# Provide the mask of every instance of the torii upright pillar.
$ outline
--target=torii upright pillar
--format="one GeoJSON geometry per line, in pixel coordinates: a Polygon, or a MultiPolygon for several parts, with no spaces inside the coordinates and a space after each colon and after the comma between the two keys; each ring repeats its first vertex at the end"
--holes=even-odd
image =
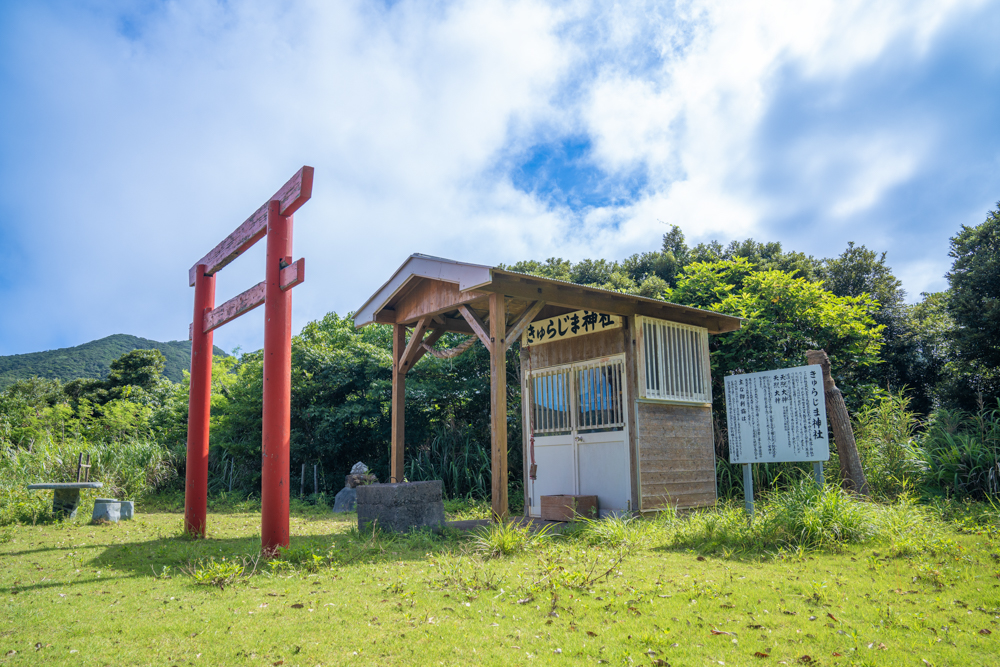
{"type": "Polygon", "coordinates": [[[304,259],[291,262],[293,213],[312,197],[313,168],[305,166],[247,220],[190,269],[189,282],[195,289],[194,319],[191,328],[192,356],[185,497],[185,530],[203,537],[206,533],[208,460],[213,330],[260,305],[265,305],[263,413],[262,436],[261,538],[263,551],[271,555],[280,547],[289,545],[289,465],[291,358],[291,289],[304,281],[304,259]],[[216,308],[214,304],[215,274],[264,237],[267,237],[265,280],[216,308]]]}

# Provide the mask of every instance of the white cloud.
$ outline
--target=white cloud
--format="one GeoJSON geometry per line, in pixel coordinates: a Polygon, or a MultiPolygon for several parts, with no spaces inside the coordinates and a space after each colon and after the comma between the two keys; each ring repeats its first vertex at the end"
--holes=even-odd
{"type": "MultiPolygon", "coordinates": [[[[3,91],[18,104],[4,112],[0,148],[19,159],[0,163],[0,223],[24,251],[24,260],[47,267],[29,280],[9,268],[0,273],[3,307],[36,314],[32,322],[0,322],[0,354],[74,343],[121,331],[163,339],[185,336],[193,297],[186,281],[186,268],[237,225],[304,162],[316,167],[315,197],[297,214],[295,252],[307,258],[307,282],[295,292],[295,324],[358,306],[413,251],[490,264],[556,255],[617,257],[658,246],[664,223],[681,225],[692,241],[755,235],[771,217],[801,203],[760,191],[760,124],[772,108],[775,80],[789,66],[807,78],[836,81],[902,43],[918,57],[959,7],[958,2],[823,3],[682,1],[675,5],[473,0],[427,4],[405,0],[386,8],[363,2],[217,3],[176,0],[130,18],[129,38],[119,32],[120,16],[108,10],[38,5],[2,10],[3,91]],[[631,205],[573,212],[515,188],[505,169],[519,152],[537,143],[584,132],[593,140],[593,161],[612,176],[644,172],[648,186],[631,205]],[[30,225],[21,224],[20,194],[36,188],[42,174],[46,193],[30,202],[30,225]]],[[[905,145],[897,128],[877,128],[851,137],[812,137],[791,148],[818,156],[804,162],[802,177],[823,193],[828,216],[850,218],[877,205],[887,191],[910,178],[932,144],[905,145]]],[[[219,302],[262,279],[260,248],[219,274],[219,302]]],[[[260,345],[260,324],[253,314],[218,331],[216,339],[223,347],[260,345]]]]}

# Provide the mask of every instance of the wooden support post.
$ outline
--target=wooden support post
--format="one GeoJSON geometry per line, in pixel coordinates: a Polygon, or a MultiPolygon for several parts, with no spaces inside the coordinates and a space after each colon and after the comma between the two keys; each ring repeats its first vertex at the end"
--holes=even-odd
{"type": "MultiPolygon", "coordinates": [[[[635,399],[639,397],[638,384],[638,359],[636,348],[637,318],[633,315],[623,318],[626,324],[623,328],[625,359],[625,380],[624,403],[622,410],[625,419],[628,438],[627,443],[628,447],[631,491],[630,510],[637,513],[643,509],[638,468],[639,451],[638,446],[638,417],[637,413],[638,405],[635,399]]],[[[669,508],[669,498],[664,498],[665,502],[669,508]]]]}
{"type": "Polygon", "coordinates": [[[824,488],[825,479],[824,481],[823,461],[817,461],[813,463],[813,465],[815,482],[820,489],[824,488]]]}
{"type": "Polygon", "coordinates": [[[839,456],[842,486],[847,490],[855,492],[865,496],[869,495],[869,489],[865,475],[861,465],[849,416],[841,391],[836,386],[831,374],[829,358],[824,350],[811,350],[806,352],[807,365],[821,365],[823,373],[827,416],[832,428],[839,456]]]}
{"type": "Polygon", "coordinates": [[[495,521],[502,521],[507,518],[508,510],[507,483],[507,410],[506,381],[506,328],[505,299],[502,294],[492,293],[489,300],[490,314],[490,344],[491,408],[491,460],[492,482],[492,512],[495,521]]]}
{"type": "Polygon", "coordinates": [[[400,362],[406,345],[405,334],[405,326],[400,324],[393,324],[392,390],[391,409],[391,447],[390,470],[390,483],[403,482],[405,435],[405,384],[406,370],[400,368],[400,362]]]}
{"type": "Polygon", "coordinates": [[[261,494],[262,516],[261,530],[262,548],[265,553],[272,554],[280,547],[289,547],[290,425],[291,354],[291,291],[282,291],[280,277],[281,269],[291,264],[293,216],[281,215],[281,201],[273,200],[268,203],[265,278],[265,305],[263,379],[262,440],[262,483],[261,494]]]}
{"type": "Polygon", "coordinates": [[[213,332],[205,333],[202,326],[206,313],[213,309],[215,297],[215,275],[206,275],[208,267],[203,264],[198,264],[194,273],[195,297],[192,336],[192,345],[185,489],[185,531],[204,537],[206,532],[209,437],[213,344],[213,332]]]}
{"type": "Polygon", "coordinates": [[[303,498],[304,496],[305,481],[306,465],[304,462],[301,466],[300,489],[300,498],[303,498]]]}

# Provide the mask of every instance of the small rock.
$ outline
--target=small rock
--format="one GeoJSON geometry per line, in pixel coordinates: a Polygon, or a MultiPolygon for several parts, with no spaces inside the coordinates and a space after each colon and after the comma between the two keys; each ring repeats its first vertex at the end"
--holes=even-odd
{"type": "Polygon", "coordinates": [[[336,513],[355,511],[356,507],[356,503],[357,493],[355,489],[350,487],[345,487],[336,494],[332,511],[336,513]]]}

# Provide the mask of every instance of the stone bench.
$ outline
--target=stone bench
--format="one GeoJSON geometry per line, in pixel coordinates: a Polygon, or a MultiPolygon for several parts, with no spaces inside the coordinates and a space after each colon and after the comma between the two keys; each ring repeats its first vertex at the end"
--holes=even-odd
{"type": "Polygon", "coordinates": [[[363,530],[373,523],[381,529],[397,532],[407,532],[415,528],[430,528],[435,531],[441,531],[445,522],[443,505],[442,484],[441,480],[415,482],[366,485],[355,487],[359,530],[363,530]]]}
{"type": "Polygon", "coordinates": [[[70,482],[68,483],[43,483],[27,485],[29,490],[45,490],[50,489],[54,490],[53,510],[56,515],[62,518],[75,518],[79,502],[81,489],[99,489],[103,487],[103,482],[70,482]]]}

